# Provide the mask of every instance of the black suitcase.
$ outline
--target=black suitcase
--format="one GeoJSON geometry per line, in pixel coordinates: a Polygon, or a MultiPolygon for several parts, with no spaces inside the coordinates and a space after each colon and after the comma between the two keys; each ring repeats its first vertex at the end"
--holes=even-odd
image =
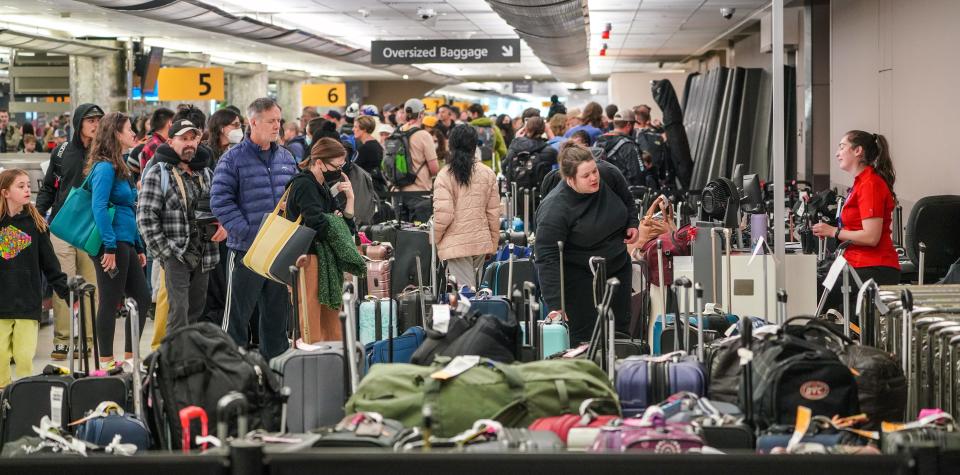
{"type": "Polygon", "coordinates": [[[391,296],[396,297],[410,285],[418,286],[417,273],[417,257],[420,256],[420,269],[422,278],[428,280],[431,272],[432,254],[432,248],[429,230],[421,227],[401,229],[397,233],[395,246],[396,255],[391,274],[391,296]]]}
{"type": "Polygon", "coordinates": [[[61,427],[66,428],[70,421],[70,413],[67,399],[70,385],[75,379],[71,376],[39,375],[18,380],[7,386],[0,397],[0,415],[2,415],[2,429],[0,429],[0,447],[4,443],[16,440],[22,437],[36,435],[32,428],[39,425],[43,416],[49,416],[53,422],[61,427]]]}
{"type": "Polygon", "coordinates": [[[384,243],[388,242],[396,248],[398,231],[399,228],[395,220],[361,227],[360,230],[365,233],[369,240],[384,243]]]}

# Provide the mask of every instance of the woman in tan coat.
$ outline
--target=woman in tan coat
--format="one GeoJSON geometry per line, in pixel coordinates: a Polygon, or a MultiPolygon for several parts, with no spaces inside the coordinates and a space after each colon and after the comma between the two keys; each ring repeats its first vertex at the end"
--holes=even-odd
{"type": "Polygon", "coordinates": [[[471,125],[459,125],[450,130],[448,142],[450,157],[448,164],[438,175],[435,182],[433,199],[435,236],[439,258],[446,261],[449,273],[456,278],[458,283],[476,287],[476,274],[486,257],[496,252],[499,239],[500,203],[496,177],[491,169],[476,160],[477,132],[471,125]]]}

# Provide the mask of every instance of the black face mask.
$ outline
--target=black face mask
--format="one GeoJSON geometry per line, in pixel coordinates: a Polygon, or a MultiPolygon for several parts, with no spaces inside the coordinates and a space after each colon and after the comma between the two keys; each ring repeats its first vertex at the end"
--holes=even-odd
{"type": "Polygon", "coordinates": [[[328,183],[337,181],[341,176],[341,170],[335,170],[333,171],[327,171],[323,172],[324,181],[328,183]]]}

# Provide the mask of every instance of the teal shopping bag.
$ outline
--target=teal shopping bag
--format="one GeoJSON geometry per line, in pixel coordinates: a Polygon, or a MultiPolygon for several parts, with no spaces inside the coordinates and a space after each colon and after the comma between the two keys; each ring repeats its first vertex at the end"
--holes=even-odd
{"type": "MultiPolygon", "coordinates": [[[[95,256],[99,254],[102,243],[102,238],[94,220],[92,208],[92,192],[88,186],[89,175],[79,187],[71,189],[64,203],[53,220],[50,224],[51,233],[71,245],[84,251],[91,256],[95,256]]],[[[108,211],[112,222],[115,211],[112,206],[108,211]]]]}

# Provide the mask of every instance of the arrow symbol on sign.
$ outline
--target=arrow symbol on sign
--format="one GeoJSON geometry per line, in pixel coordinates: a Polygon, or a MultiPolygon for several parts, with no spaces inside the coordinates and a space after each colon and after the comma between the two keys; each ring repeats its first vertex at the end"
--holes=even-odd
{"type": "Polygon", "coordinates": [[[507,57],[512,57],[514,53],[514,50],[512,45],[505,45],[501,47],[502,49],[502,56],[507,57]]]}

